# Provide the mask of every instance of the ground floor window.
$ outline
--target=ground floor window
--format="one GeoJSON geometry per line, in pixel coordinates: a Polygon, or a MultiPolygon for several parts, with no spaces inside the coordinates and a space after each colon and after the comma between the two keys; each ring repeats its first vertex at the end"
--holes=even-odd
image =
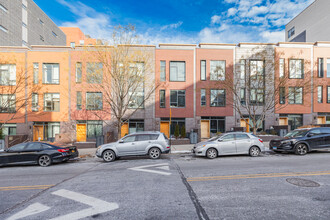
{"type": "Polygon", "coordinates": [[[330,113],[318,113],[318,119],[317,124],[330,124],[330,113]]]}
{"type": "Polygon", "coordinates": [[[103,134],[103,121],[87,121],[87,138],[94,138],[98,136],[102,136],[103,134]]]}
{"type": "Polygon", "coordinates": [[[0,125],[1,128],[2,126],[2,133],[3,137],[9,135],[16,135],[16,124],[3,124],[5,125],[0,125]]]}
{"type": "Polygon", "coordinates": [[[54,141],[56,134],[60,134],[60,122],[35,122],[34,125],[34,132],[35,140],[41,140],[54,141]]]}
{"type": "MultiPolygon", "coordinates": [[[[182,127],[186,127],[185,124],[185,118],[173,118],[171,119],[170,130],[170,136],[173,136],[175,131],[176,125],[180,126],[179,127],[179,131],[181,132],[182,127]]],[[[161,118],[161,122],[170,122],[170,118],[161,118]]]]}
{"type": "Polygon", "coordinates": [[[303,124],[303,115],[298,115],[299,114],[295,115],[280,115],[280,118],[287,118],[288,120],[288,125],[291,131],[292,130],[296,129],[302,126],[303,124]]]}
{"type": "MultiPolygon", "coordinates": [[[[219,133],[224,133],[226,129],[225,128],[225,117],[201,117],[201,120],[204,121],[209,121],[209,125],[210,135],[213,136],[217,135],[219,133]]],[[[205,129],[205,127],[201,128],[204,129],[205,129]]]]}
{"type": "Polygon", "coordinates": [[[136,132],[139,132],[144,131],[144,120],[137,120],[132,119],[130,120],[129,121],[129,134],[136,132]]]}

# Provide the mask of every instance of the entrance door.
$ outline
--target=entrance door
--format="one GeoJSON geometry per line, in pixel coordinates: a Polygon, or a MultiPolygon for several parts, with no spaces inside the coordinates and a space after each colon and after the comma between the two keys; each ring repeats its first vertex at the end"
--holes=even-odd
{"type": "Polygon", "coordinates": [[[125,135],[129,134],[129,124],[128,123],[124,123],[123,125],[122,123],[121,132],[121,137],[124,137],[125,135]]]}
{"type": "Polygon", "coordinates": [[[34,126],[33,127],[33,140],[36,141],[43,140],[44,138],[44,133],[43,128],[45,128],[41,125],[37,126],[38,125],[34,126]]]}
{"type": "Polygon", "coordinates": [[[318,117],[317,120],[317,124],[326,124],[326,120],[325,116],[321,117],[318,117]]]}
{"type": "Polygon", "coordinates": [[[77,142],[86,142],[86,124],[77,124],[77,142]]]}
{"type": "Polygon", "coordinates": [[[201,121],[201,138],[209,138],[210,136],[210,121],[208,120],[204,120],[206,121],[201,121]]]}
{"type": "Polygon", "coordinates": [[[279,121],[279,125],[288,125],[288,119],[286,118],[280,118],[279,121]]]}
{"type": "Polygon", "coordinates": [[[164,133],[169,139],[169,133],[170,127],[169,122],[161,122],[160,125],[160,132],[164,133]]]}
{"type": "Polygon", "coordinates": [[[246,128],[246,132],[250,132],[249,125],[249,119],[241,119],[240,123],[241,127],[245,127],[246,128]]]}

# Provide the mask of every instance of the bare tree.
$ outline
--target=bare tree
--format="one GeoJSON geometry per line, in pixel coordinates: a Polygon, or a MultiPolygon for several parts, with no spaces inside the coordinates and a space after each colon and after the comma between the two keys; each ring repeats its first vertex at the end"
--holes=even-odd
{"type": "MultiPolygon", "coordinates": [[[[109,114],[114,118],[118,133],[118,140],[121,136],[121,128],[135,112],[144,107],[145,103],[153,94],[158,85],[153,78],[154,66],[154,54],[152,48],[147,46],[139,45],[139,41],[138,37],[135,33],[135,28],[131,26],[124,27],[120,26],[114,29],[110,42],[106,45],[94,47],[87,47],[88,52],[96,62],[87,64],[87,79],[89,88],[94,91],[98,91],[103,94],[90,98],[99,111],[92,111],[102,120],[101,114],[109,114]],[[104,104],[101,108],[102,102],[104,104]]],[[[88,108],[88,104],[85,106],[88,108]]]]}

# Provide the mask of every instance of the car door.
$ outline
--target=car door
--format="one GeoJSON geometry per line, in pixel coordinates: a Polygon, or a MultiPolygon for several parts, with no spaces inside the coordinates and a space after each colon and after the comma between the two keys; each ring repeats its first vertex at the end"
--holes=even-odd
{"type": "Polygon", "coordinates": [[[324,148],[325,146],[325,135],[322,134],[321,129],[313,129],[307,133],[307,137],[306,140],[308,143],[311,149],[324,148]]]}
{"type": "Polygon", "coordinates": [[[151,142],[150,135],[148,134],[141,134],[136,136],[136,148],[137,154],[141,155],[146,154],[146,148],[150,145],[152,141],[151,142]]]}
{"type": "Polygon", "coordinates": [[[248,153],[251,145],[251,141],[250,137],[246,134],[235,134],[235,142],[236,144],[237,154],[244,154],[248,153]]]}
{"type": "Polygon", "coordinates": [[[21,153],[21,157],[23,162],[31,163],[32,162],[36,162],[38,160],[39,154],[43,149],[41,143],[33,142],[29,143],[28,143],[21,153]]]}
{"type": "Polygon", "coordinates": [[[131,135],[123,138],[119,141],[116,147],[118,151],[121,156],[128,155],[136,155],[136,135],[131,135]]]}
{"type": "Polygon", "coordinates": [[[8,149],[6,153],[7,155],[7,162],[8,164],[13,163],[21,163],[22,161],[21,153],[25,147],[26,145],[26,143],[22,143],[13,146],[8,149]]]}
{"type": "Polygon", "coordinates": [[[220,154],[224,155],[231,154],[236,154],[236,147],[234,134],[229,134],[222,136],[218,141],[218,149],[220,153],[220,154]]]}
{"type": "Polygon", "coordinates": [[[330,148],[330,128],[324,128],[322,132],[323,132],[325,140],[325,146],[326,148],[330,148]]]}

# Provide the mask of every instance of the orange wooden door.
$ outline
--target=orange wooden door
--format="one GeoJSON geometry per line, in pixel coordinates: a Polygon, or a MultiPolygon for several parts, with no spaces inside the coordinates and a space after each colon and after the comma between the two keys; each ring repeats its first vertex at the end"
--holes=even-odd
{"type": "Polygon", "coordinates": [[[170,133],[170,126],[169,122],[161,122],[160,125],[160,132],[164,133],[169,139],[170,133]]]}
{"type": "Polygon", "coordinates": [[[210,136],[210,121],[208,120],[204,120],[206,121],[201,121],[201,138],[209,138],[210,136]]]}
{"type": "Polygon", "coordinates": [[[129,135],[129,127],[128,123],[124,123],[123,125],[122,123],[121,132],[121,137],[123,137],[127,135],[128,133],[129,135]]]}
{"type": "Polygon", "coordinates": [[[33,126],[33,141],[37,141],[42,140],[44,139],[43,126],[41,125],[39,126],[33,126]]]}
{"type": "Polygon", "coordinates": [[[87,132],[87,128],[86,124],[77,124],[77,142],[86,142],[87,137],[86,132],[87,132]]]}

